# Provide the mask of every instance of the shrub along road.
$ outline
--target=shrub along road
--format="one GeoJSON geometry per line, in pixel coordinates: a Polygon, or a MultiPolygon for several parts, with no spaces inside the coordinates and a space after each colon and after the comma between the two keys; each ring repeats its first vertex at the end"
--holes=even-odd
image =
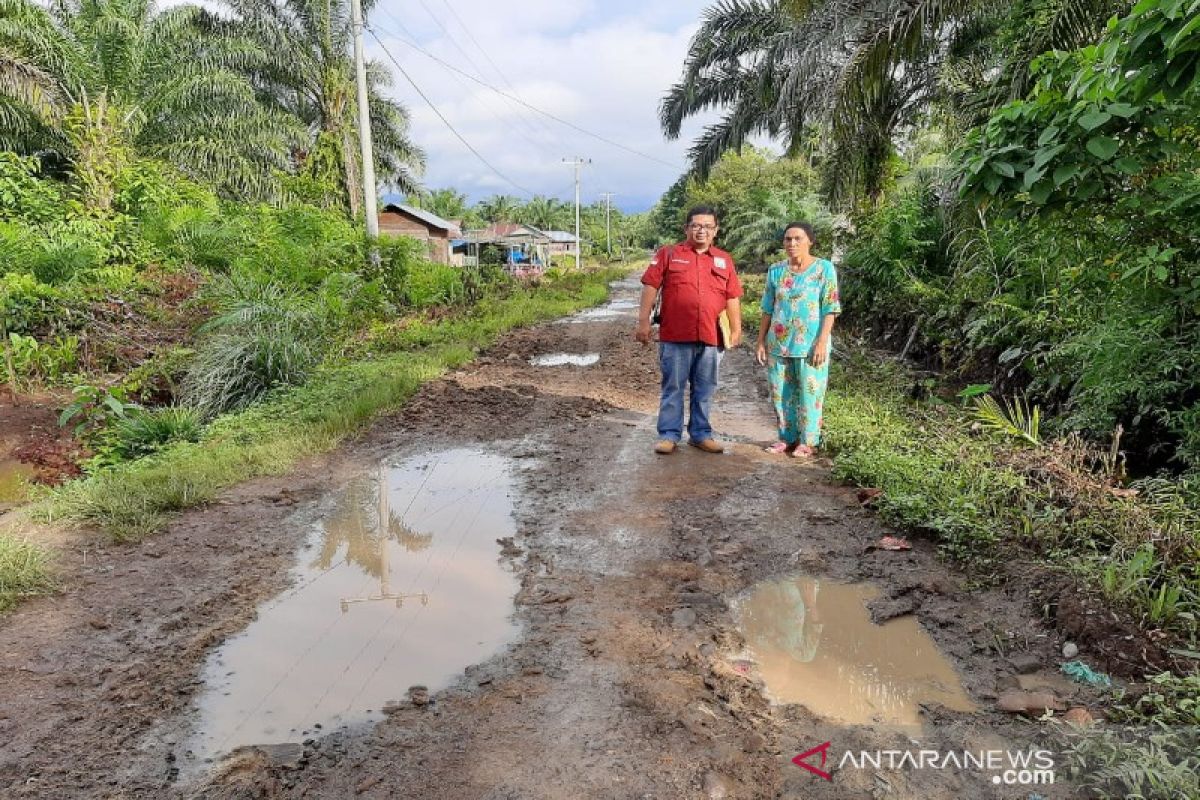
{"type": "MultiPolygon", "coordinates": [[[[1026,750],[1037,745],[1049,724],[996,709],[999,694],[1016,685],[1050,684],[1064,707],[1097,704],[1096,690],[1073,688],[1056,676],[1062,638],[1042,624],[1029,598],[1029,579],[1014,578],[998,588],[971,589],[920,540],[904,553],[870,548],[888,531],[860,506],[854,490],[833,485],[826,464],[803,465],[761,452],[773,428],[761,376],[744,348],[726,361],[715,427],[733,443],[729,453],[714,457],[686,447],[666,459],[651,454],[657,373],[652,350],[633,343],[627,313],[568,324],[549,324],[510,334],[477,361],[423,387],[404,407],[329,455],[304,462],[289,476],[252,479],[172,521],[163,533],[137,544],[79,544],[68,556],[61,595],[29,601],[0,628],[0,793],[7,797],[349,797],[492,798],[875,797],[926,798],[1067,796],[1065,768],[1054,786],[997,786],[989,769],[838,768],[844,752],[1026,750]],[[290,568],[323,499],[387,459],[468,446],[513,459],[516,537],[503,556],[519,581],[513,612],[522,629],[514,645],[459,674],[429,701],[404,702],[408,686],[398,685],[382,722],[312,735],[297,748],[243,749],[212,769],[182,770],[204,661],[214,647],[252,622],[259,604],[287,589],[290,568]],[[869,582],[880,592],[869,608],[880,619],[913,613],[956,671],[976,711],[956,711],[932,701],[917,710],[919,682],[851,668],[828,678],[831,693],[860,680],[884,713],[892,701],[912,701],[922,727],[840,723],[798,704],[771,705],[762,681],[767,665],[756,661],[737,625],[753,586],[801,574],[832,584],[869,582]],[[827,742],[831,781],[792,763],[792,757],[827,742]],[[532,367],[533,355],[599,353],[594,366],[532,367]]],[[[857,641],[835,630],[846,609],[825,606],[824,631],[796,647],[802,626],[794,605],[766,624],[803,663],[850,664],[880,629],[857,641]]]]}

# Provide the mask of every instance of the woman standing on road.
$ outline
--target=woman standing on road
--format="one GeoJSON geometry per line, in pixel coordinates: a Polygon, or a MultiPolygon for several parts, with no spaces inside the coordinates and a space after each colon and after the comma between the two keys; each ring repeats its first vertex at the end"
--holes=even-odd
{"type": "Polygon", "coordinates": [[[766,448],[767,452],[801,458],[810,457],[819,443],[824,399],[827,383],[835,317],[841,312],[836,270],[831,261],[813,256],[810,251],[815,242],[812,225],[804,222],[790,223],[784,231],[783,244],[788,261],[772,266],[768,271],[761,307],[762,311],[756,353],[758,363],[767,366],[772,400],[778,417],[780,440],[766,448]]]}

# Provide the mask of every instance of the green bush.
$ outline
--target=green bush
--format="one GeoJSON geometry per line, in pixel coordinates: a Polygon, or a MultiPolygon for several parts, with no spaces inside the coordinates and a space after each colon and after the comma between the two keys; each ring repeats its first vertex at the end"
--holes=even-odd
{"type": "Polygon", "coordinates": [[[259,323],[239,330],[213,334],[200,344],[182,387],[183,399],[206,419],[247,407],[277,387],[303,384],[322,356],[318,343],[304,336],[303,330],[289,324],[273,323],[259,323]]]}
{"type": "Polygon", "coordinates": [[[377,244],[378,262],[365,261],[361,272],[366,279],[376,281],[385,291],[389,300],[396,305],[404,305],[407,301],[404,288],[411,269],[425,259],[425,249],[420,242],[409,236],[381,236],[377,244]]]}
{"type": "Polygon", "coordinates": [[[113,452],[121,458],[127,460],[138,458],[153,452],[170,443],[179,441],[198,442],[203,429],[200,413],[195,409],[184,407],[167,407],[153,410],[134,409],[113,424],[110,441],[113,452]]]}
{"type": "Polygon", "coordinates": [[[66,293],[41,282],[33,275],[14,272],[0,275],[0,316],[7,331],[29,334],[48,325],[60,316],[66,300],[66,293]]]}
{"type": "Polygon", "coordinates": [[[212,206],[202,205],[157,208],[148,212],[142,219],[142,233],[146,240],[171,260],[181,264],[190,264],[210,272],[228,273],[237,259],[242,255],[249,237],[238,219],[225,219],[216,204],[212,206]]]}
{"type": "Polygon", "coordinates": [[[45,240],[31,255],[29,261],[29,270],[40,282],[53,286],[61,286],[76,280],[85,280],[90,273],[100,268],[106,262],[106,254],[103,248],[92,239],[73,231],[64,231],[45,240]]]}
{"type": "Polygon", "coordinates": [[[405,304],[411,307],[420,309],[441,305],[451,305],[464,300],[464,288],[462,270],[452,266],[425,261],[417,263],[409,269],[404,284],[404,296],[405,304]]]}
{"type": "Polygon", "coordinates": [[[36,382],[53,381],[61,378],[75,370],[78,364],[79,340],[76,336],[56,337],[50,342],[39,342],[35,338],[10,331],[5,345],[14,370],[17,377],[36,382]]]}
{"type": "MultiPolygon", "coordinates": [[[[40,166],[36,157],[23,157],[10,152],[0,152],[0,221],[19,220],[27,224],[46,223],[62,216],[62,195],[57,186],[47,180],[39,179],[40,166]]],[[[4,271],[0,261],[0,272],[4,271]]]]}

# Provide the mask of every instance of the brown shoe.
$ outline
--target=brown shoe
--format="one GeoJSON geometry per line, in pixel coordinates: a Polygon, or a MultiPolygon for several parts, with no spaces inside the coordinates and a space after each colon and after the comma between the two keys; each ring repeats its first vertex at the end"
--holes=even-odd
{"type": "Polygon", "coordinates": [[[673,453],[676,448],[676,443],[670,440],[659,440],[654,447],[654,451],[656,454],[665,455],[673,453]]]}
{"type": "Polygon", "coordinates": [[[708,439],[698,442],[689,440],[690,445],[708,453],[719,454],[724,452],[725,447],[713,439],[708,439]]]}

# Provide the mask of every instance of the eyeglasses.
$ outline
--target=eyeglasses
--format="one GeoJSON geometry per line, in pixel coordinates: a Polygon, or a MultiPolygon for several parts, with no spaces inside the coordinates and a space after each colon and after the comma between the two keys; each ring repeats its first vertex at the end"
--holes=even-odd
{"type": "Polygon", "coordinates": [[[693,230],[702,231],[715,231],[718,226],[713,224],[704,224],[692,223],[687,226],[693,230]]]}

